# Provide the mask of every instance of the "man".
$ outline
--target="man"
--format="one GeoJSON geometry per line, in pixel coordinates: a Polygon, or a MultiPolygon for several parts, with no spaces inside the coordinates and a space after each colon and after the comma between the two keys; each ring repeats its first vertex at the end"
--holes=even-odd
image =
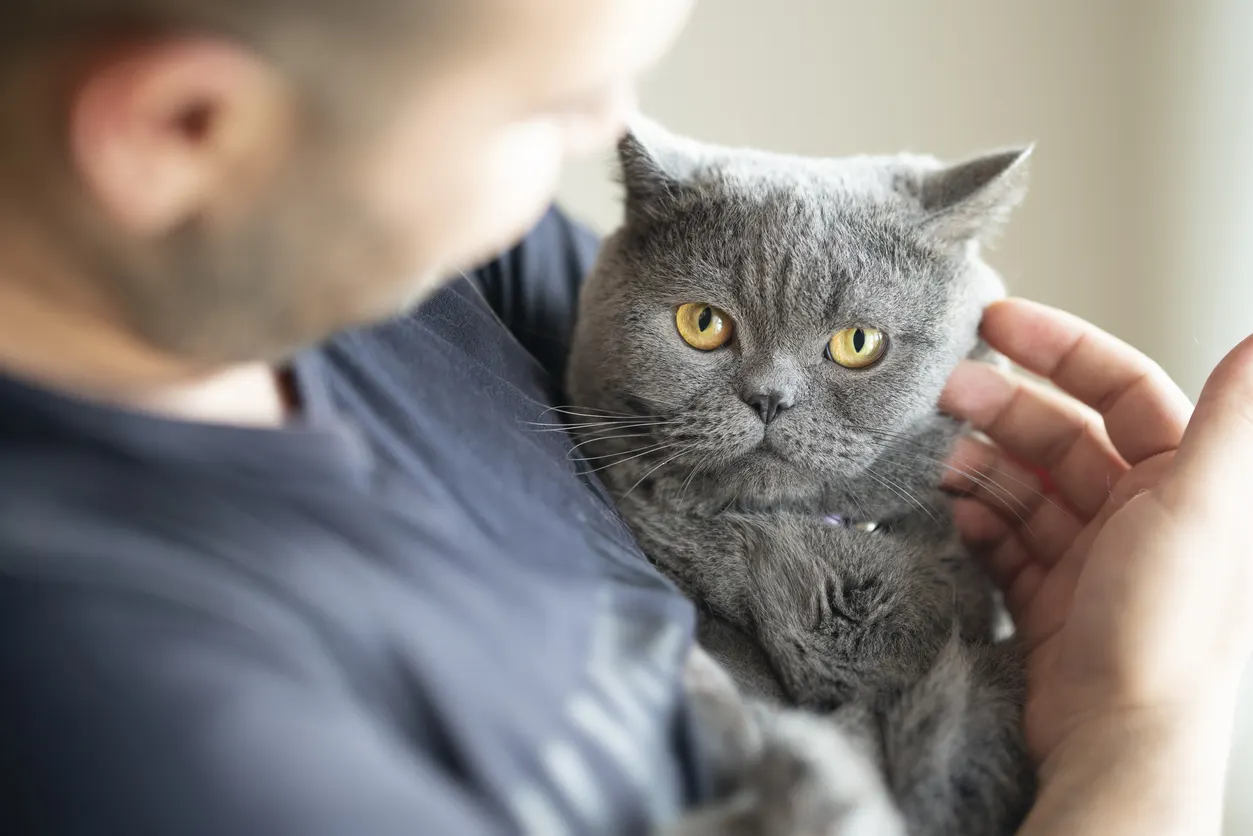
{"type": "MultiPolygon", "coordinates": [[[[691,640],[691,608],[647,565],[595,483],[573,474],[564,438],[527,429],[555,400],[574,294],[595,242],[552,213],[507,255],[438,291],[440,281],[519,237],[542,214],[564,157],[611,143],[629,110],[632,81],[668,45],[688,9],[675,0],[368,0],[353,5],[272,0],[9,0],[0,37],[0,614],[0,812],[6,832],[52,834],[391,834],[644,832],[707,800],[676,675],[691,640]],[[422,308],[371,328],[344,331],[394,314],[429,296],[422,308]]],[[[1032,834],[1215,831],[1236,678],[1250,651],[1250,560],[1238,528],[1253,463],[1253,345],[1237,351],[1217,373],[1181,447],[1189,405],[1147,360],[1082,322],[1014,302],[988,314],[988,340],[1076,395],[1076,401],[983,368],[962,368],[946,403],[1003,445],[962,451],[992,466],[1007,455],[1044,468],[1062,501],[1040,504],[1028,538],[973,494],[959,503],[959,521],[1004,586],[1032,654],[1028,736],[1041,765],[1042,794],[1026,830],[1032,834]]]]}

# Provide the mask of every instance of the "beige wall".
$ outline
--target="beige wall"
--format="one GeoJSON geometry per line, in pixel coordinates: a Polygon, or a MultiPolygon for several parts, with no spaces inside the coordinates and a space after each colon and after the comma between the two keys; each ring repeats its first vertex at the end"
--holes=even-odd
{"type": "MultiPolygon", "coordinates": [[[[675,130],[712,141],[820,155],[915,150],[952,157],[1021,141],[1038,141],[1032,193],[992,257],[1015,292],[1073,310],[1147,350],[1195,395],[1213,362],[1253,327],[1253,55],[1253,2],[1244,0],[759,0],[704,0],[678,48],[643,87],[643,109],[675,130]]],[[[619,202],[604,160],[571,169],[562,192],[566,208],[603,230],[617,223],[619,202]]],[[[1253,786],[1253,693],[1233,771],[1233,786],[1253,786]]],[[[1229,833],[1253,833],[1253,798],[1232,793],[1229,833]]]]}

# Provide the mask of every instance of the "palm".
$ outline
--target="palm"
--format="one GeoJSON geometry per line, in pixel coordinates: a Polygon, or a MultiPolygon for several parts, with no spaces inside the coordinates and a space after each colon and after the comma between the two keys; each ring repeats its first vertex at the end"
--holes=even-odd
{"type": "Polygon", "coordinates": [[[1128,555],[1146,556],[1143,542],[1156,527],[1157,506],[1141,501],[1127,505],[1140,492],[1154,488],[1170,458],[1169,454],[1150,459],[1129,470],[1113,487],[1109,498],[1092,520],[1082,527],[1056,563],[1042,571],[1038,584],[1022,592],[1016,608],[1016,624],[1028,654],[1029,684],[1026,730],[1031,747],[1038,757],[1044,757],[1069,730],[1068,726],[1099,693],[1122,691],[1128,686],[1127,660],[1134,657],[1126,643],[1154,645],[1151,637],[1142,632],[1127,637],[1125,627],[1128,608],[1136,601],[1143,607],[1145,581],[1152,581],[1152,574],[1127,572],[1128,555]]]}
{"type": "Polygon", "coordinates": [[[1160,521],[1160,509],[1144,491],[1154,489],[1169,469],[1192,406],[1151,362],[1121,343],[1074,318],[1027,303],[1011,302],[990,309],[984,325],[986,339],[1021,365],[1048,378],[1075,398],[986,366],[967,364],[955,374],[945,397],[947,408],[990,436],[995,444],[965,441],[952,460],[971,477],[951,480],[968,495],[956,503],[957,523],[1002,589],[1028,654],[1029,690],[1026,722],[1028,738],[1037,756],[1044,757],[1085,706],[1112,688],[1122,688],[1130,660],[1144,639],[1126,628],[1128,608],[1159,607],[1153,573],[1126,571],[1129,554],[1140,562],[1154,559],[1151,538],[1160,521]]]}

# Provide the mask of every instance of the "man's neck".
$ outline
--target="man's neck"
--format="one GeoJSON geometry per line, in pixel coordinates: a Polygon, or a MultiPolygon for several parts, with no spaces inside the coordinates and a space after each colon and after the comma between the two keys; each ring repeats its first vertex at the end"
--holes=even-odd
{"type": "Polygon", "coordinates": [[[120,328],[112,326],[105,316],[74,306],[58,306],[29,292],[0,274],[0,373],[27,383],[114,406],[189,421],[256,426],[281,426],[290,412],[279,374],[265,363],[252,363],[212,370],[200,370],[154,352],[120,328]]]}
{"type": "Polygon", "coordinates": [[[120,404],[126,407],[182,420],[264,427],[282,426],[292,410],[281,376],[274,368],[261,362],[231,367],[186,383],[155,388],[130,403],[120,404]]]}

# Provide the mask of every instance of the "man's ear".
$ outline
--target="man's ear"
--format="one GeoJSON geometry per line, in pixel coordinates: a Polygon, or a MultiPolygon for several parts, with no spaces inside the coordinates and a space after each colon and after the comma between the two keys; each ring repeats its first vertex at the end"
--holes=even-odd
{"type": "Polygon", "coordinates": [[[626,214],[628,219],[663,216],[676,197],[685,182],[693,177],[700,163],[700,155],[696,143],[673,136],[656,123],[638,116],[631,123],[628,131],[619,142],[618,150],[622,179],[626,196],[626,214]]]}
{"type": "Polygon", "coordinates": [[[1025,195],[1028,176],[1028,165],[1034,146],[993,153],[923,174],[915,187],[923,215],[920,225],[924,236],[949,244],[960,244],[974,240],[985,240],[996,233],[1025,195]]]}
{"type": "Polygon", "coordinates": [[[89,194],[120,228],[137,236],[157,236],[169,231],[201,212],[239,200],[278,165],[290,143],[296,101],[274,71],[254,55],[228,41],[213,39],[177,39],[127,45],[99,57],[86,68],[69,103],[68,125],[71,159],[89,194]]]}

